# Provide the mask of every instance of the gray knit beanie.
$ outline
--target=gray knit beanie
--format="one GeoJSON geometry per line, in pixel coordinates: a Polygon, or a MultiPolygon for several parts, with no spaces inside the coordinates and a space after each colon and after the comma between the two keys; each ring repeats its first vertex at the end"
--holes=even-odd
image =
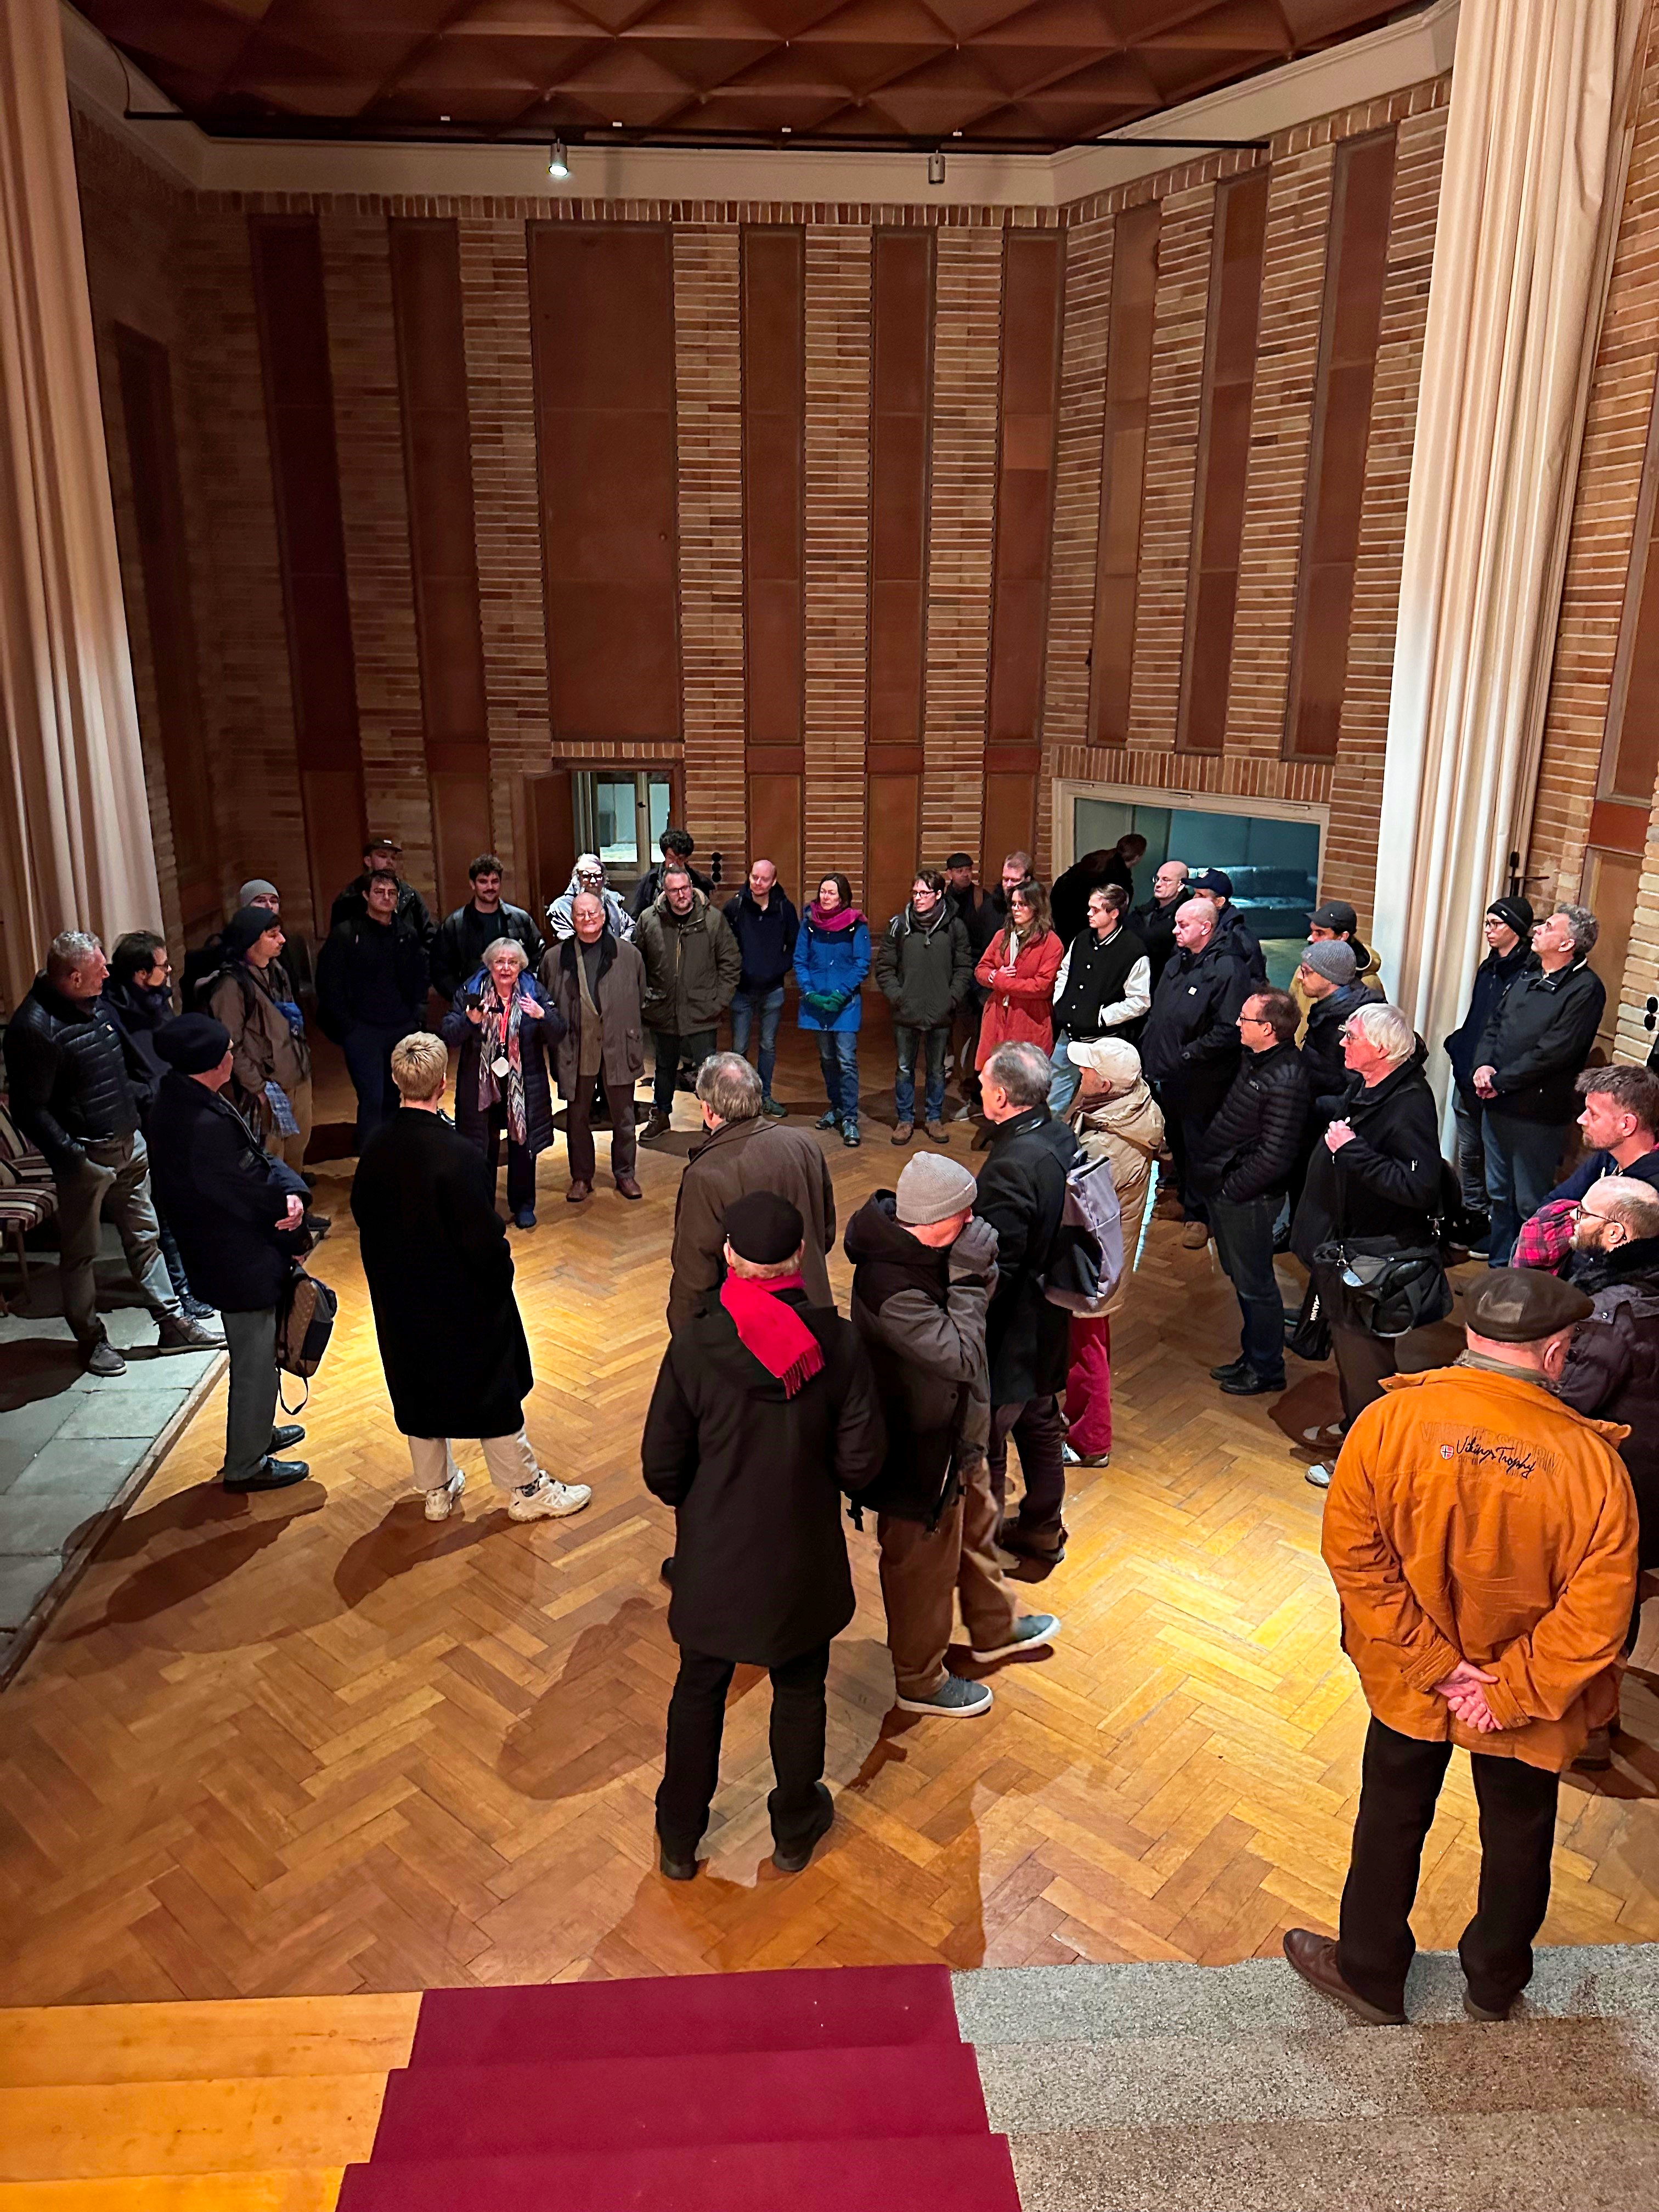
{"type": "Polygon", "coordinates": [[[921,1152],[908,1161],[899,1176],[896,1190],[896,1218],[901,1224],[911,1227],[932,1225],[970,1208],[976,1194],[976,1178],[952,1158],[942,1153],[921,1152]]]}
{"type": "Polygon", "coordinates": [[[1305,946],[1300,957],[1300,966],[1341,988],[1353,983],[1358,971],[1356,955],[1349,943],[1338,939],[1310,942],[1305,946]]]}

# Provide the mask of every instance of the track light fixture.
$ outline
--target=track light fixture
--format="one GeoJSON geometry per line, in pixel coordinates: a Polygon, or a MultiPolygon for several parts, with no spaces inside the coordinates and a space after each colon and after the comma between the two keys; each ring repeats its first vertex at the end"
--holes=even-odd
{"type": "Polygon", "coordinates": [[[945,174],[945,158],[942,149],[936,149],[928,156],[927,169],[927,179],[930,185],[937,186],[944,184],[945,174]]]}
{"type": "Polygon", "coordinates": [[[568,179],[569,172],[566,149],[562,138],[555,137],[548,155],[548,173],[550,178],[561,180],[568,179]]]}

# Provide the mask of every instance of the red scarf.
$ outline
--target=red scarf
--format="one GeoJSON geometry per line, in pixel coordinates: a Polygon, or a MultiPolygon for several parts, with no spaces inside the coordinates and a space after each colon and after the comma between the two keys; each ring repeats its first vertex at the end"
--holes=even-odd
{"type": "Polygon", "coordinates": [[[720,1303],[732,1320],[743,1346],[784,1387],[787,1398],[793,1398],[805,1382],[823,1370],[824,1360],[822,1346],[793,1306],[781,1301],[778,1293],[805,1288],[802,1276],[798,1273],[784,1277],[760,1281],[728,1273],[720,1291],[720,1303]]]}

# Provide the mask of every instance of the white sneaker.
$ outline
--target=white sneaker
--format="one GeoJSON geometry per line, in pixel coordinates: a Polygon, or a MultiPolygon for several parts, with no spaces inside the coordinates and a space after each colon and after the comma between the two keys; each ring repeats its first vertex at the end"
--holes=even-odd
{"type": "Polygon", "coordinates": [[[441,1522],[447,1517],[465,1486],[466,1474],[459,1467],[446,1485],[424,1492],[424,1514],[427,1520],[433,1522],[441,1522]]]}
{"type": "Polygon", "coordinates": [[[1306,1468],[1305,1480],[1310,1485],[1322,1490],[1328,1490],[1332,1477],[1331,1467],[1325,1463],[1315,1463],[1306,1468]]]}
{"type": "Polygon", "coordinates": [[[543,1472],[532,1490],[514,1490],[508,1504],[509,1518],[520,1522],[568,1516],[584,1509],[592,1496],[591,1486],[563,1484],[543,1472]]]}

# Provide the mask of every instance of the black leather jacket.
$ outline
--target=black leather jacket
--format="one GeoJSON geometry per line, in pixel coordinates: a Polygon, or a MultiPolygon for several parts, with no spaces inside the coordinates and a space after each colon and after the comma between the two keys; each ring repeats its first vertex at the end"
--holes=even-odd
{"type": "Polygon", "coordinates": [[[5,1054],[14,1119],[60,1176],[77,1170],[89,1142],[130,1136],[140,1127],[139,1097],[148,1086],[143,1060],[102,1001],[76,1001],[64,995],[40,974],[5,1030],[5,1054]]]}

